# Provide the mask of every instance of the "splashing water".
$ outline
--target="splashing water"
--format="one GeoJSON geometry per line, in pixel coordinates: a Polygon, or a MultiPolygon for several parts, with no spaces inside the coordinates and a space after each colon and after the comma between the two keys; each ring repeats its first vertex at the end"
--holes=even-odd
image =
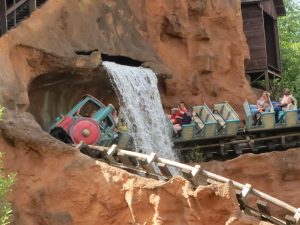
{"type": "Polygon", "coordinates": [[[155,151],[161,157],[176,161],[177,158],[172,150],[172,143],[170,139],[169,128],[162,106],[159,92],[157,86],[157,78],[154,72],[150,69],[139,67],[134,67],[117,64],[113,62],[103,62],[103,65],[110,75],[121,105],[130,133],[134,139],[136,149],[148,154],[155,151]]]}

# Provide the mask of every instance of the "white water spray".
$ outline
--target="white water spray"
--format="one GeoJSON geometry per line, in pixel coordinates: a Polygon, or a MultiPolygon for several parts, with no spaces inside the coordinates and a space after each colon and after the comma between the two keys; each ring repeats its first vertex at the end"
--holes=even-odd
{"type": "Polygon", "coordinates": [[[155,151],[161,157],[173,160],[177,158],[172,150],[172,143],[170,139],[170,130],[162,106],[159,92],[157,86],[157,78],[154,72],[150,69],[139,67],[134,67],[117,64],[113,62],[103,62],[103,65],[110,75],[124,113],[125,119],[129,128],[130,133],[134,139],[136,149],[148,154],[155,151]]]}

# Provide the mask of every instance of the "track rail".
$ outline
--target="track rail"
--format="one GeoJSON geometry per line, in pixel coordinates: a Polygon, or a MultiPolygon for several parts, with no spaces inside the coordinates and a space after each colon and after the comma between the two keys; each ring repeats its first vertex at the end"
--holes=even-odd
{"type": "Polygon", "coordinates": [[[231,183],[235,189],[238,201],[242,212],[279,225],[291,225],[300,224],[300,209],[292,206],[284,202],[265,193],[253,188],[251,184],[242,184],[240,183],[210,172],[202,169],[200,165],[192,166],[177,162],[161,158],[154,152],[149,155],[131,151],[120,149],[119,150],[116,144],[109,147],[96,146],[81,143],[75,146],[84,153],[95,156],[98,160],[106,162],[112,165],[146,177],[163,180],[168,180],[173,176],[171,168],[175,168],[175,170],[182,174],[193,183],[196,187],[202,184],[210,184],[218,182],[221,183],[231,183]],[[277,207],[289,213],[283,218],[278,218],[270,214],[269,204],[277,207]],[[250,197],[253,201],[253,196],[256,200],[257,206],[251,206],[248,202],[250,197]]]}

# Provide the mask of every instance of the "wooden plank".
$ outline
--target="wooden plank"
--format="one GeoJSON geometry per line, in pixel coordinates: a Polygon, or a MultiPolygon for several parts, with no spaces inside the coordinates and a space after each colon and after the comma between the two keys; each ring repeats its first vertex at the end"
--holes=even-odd
{"type": "Polygon", "coordinates": [[[289,215],[286,215],[285,217],[286,225],[296,225],[297,223],[296,219],[293,217],[289,215]]]}
{"type": "Polygon", "coordinates": [[[29,0],[20,0],[20,1],[14,4],[14,5],[7,9],[6,14],[7,15],[14,11],[19,7],[28,1],[29,0]]]}
{"type": "Polygon", "coordinates": [[[266,201],[258,200],[256,202],[259,212],[260,210],[261,215],[267,215],[271,216],[271,214],[268,207],[268,203],[266,201]]]}
{"type": "Polygon", "coordinates": [[[36,9],[37,5],[36,4],[36,0],[29,0],[29,6],[30,14],[36,9]]]}
{"type": "Polygon", "coordinates": [[[162,163],[157,163],[157,165],[161,172],[165,177],[171,178],[172,176],[172,174],[168,168],[166,164],[162,163]]]}
{"type": "Polygon", "coordinates": [[[6,9],[6,0],[0,0],[0,36],[6,33],[7,31],[7,18],[6,14],[7,16],[6,9]]]}
{"type": "Polygon", "coordinates": [[[130,167],[131,166],[136,166],[136,165],[133,160],[129,159],[131,158],[129,157],[125,154],[121,152],[118,152],[117,155],[118,157],[122,164],[123,163],[125,165],[130,167]]]}
{"type": "Polygon", "coordinates": [[[249,48],[250,54],[250,61],[246,65],[246,71],[255,70],[261,70],[267,68],[267,62],[266,47],[264,33],[264,27],[263,12],[261,8],[256,4],[248,4],[242,6],[242,12],[244,32],[246,37],[249,48]]]}
{"type": "Polygon", "coordinates": [[[276,10],[274,2],[274,0],[270,0],[268,1],[263,1],[260,3],[260,7],[262,8],[265,13],[266,13],[274,19],[277,19],[278,16],[276,10]]]}
{"type": "Polygon", "coordinates": [[[141,167],[147,172],[146,175],[149,178],[155,179],[159,179],[159,176],[155,175],[152,175],[156,173],[156,172],[152,164],[153,163],[148,163],[148,161],[143,159],[138,159],[138,161],[141,167]]]}
{"type": "Polygon", "coordinates": [[[109,161],[111,163],[115,163],[117,162],[114,156],[117,152],[118,151],[118,147],[115,143],[114,145],[112,145],[106,153],[106,157],[109,161]]]}

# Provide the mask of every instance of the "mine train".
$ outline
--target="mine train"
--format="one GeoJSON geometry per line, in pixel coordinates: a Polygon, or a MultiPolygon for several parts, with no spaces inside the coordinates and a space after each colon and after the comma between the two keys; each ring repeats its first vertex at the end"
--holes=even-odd
{"type": "MultiPolygon", "coordinates": [[[[300,124],[297,110],[291,110],[283,111],[280,115],[277,124],[273,107],[270,112],[262,112],[256,124],[253,120],[254,116],[247,99],[243,105],[245,116],[245,121],[240,121],[238,114],[233,109],[228,102],[216,104],[214,104],[212,111],[206,104],[192,107],[194,117],[191,124],[182,125],[180,136],[175,138],[172,137],[172,126],[170,123],[170,135],[173,139],[174,144],[174,148],[183,162],[196,162],[207,161],[213,159],[218,159],[223,160],[237,156],[241,154],[250,152],[254,153],[258,153],[277,150],[283,150],[289,148],[300,146],[300,124]]],[[[112,114],[115,108],[111,105],[106,106],[98,100],[92,96],[87,95],[65,115],[60,116],[50,128],[50,134],[56,138],[66,143],[77,144],[81,142],[87,145],[93,145],[110,146],[116,143],[120,149],[130,149],[132,145],[132,140],[127,132],[121,132],[117,131],[115,121],[112,114]]],[[[95,152],[87,152],[94,157],[98,157],[95,152]]]]}

